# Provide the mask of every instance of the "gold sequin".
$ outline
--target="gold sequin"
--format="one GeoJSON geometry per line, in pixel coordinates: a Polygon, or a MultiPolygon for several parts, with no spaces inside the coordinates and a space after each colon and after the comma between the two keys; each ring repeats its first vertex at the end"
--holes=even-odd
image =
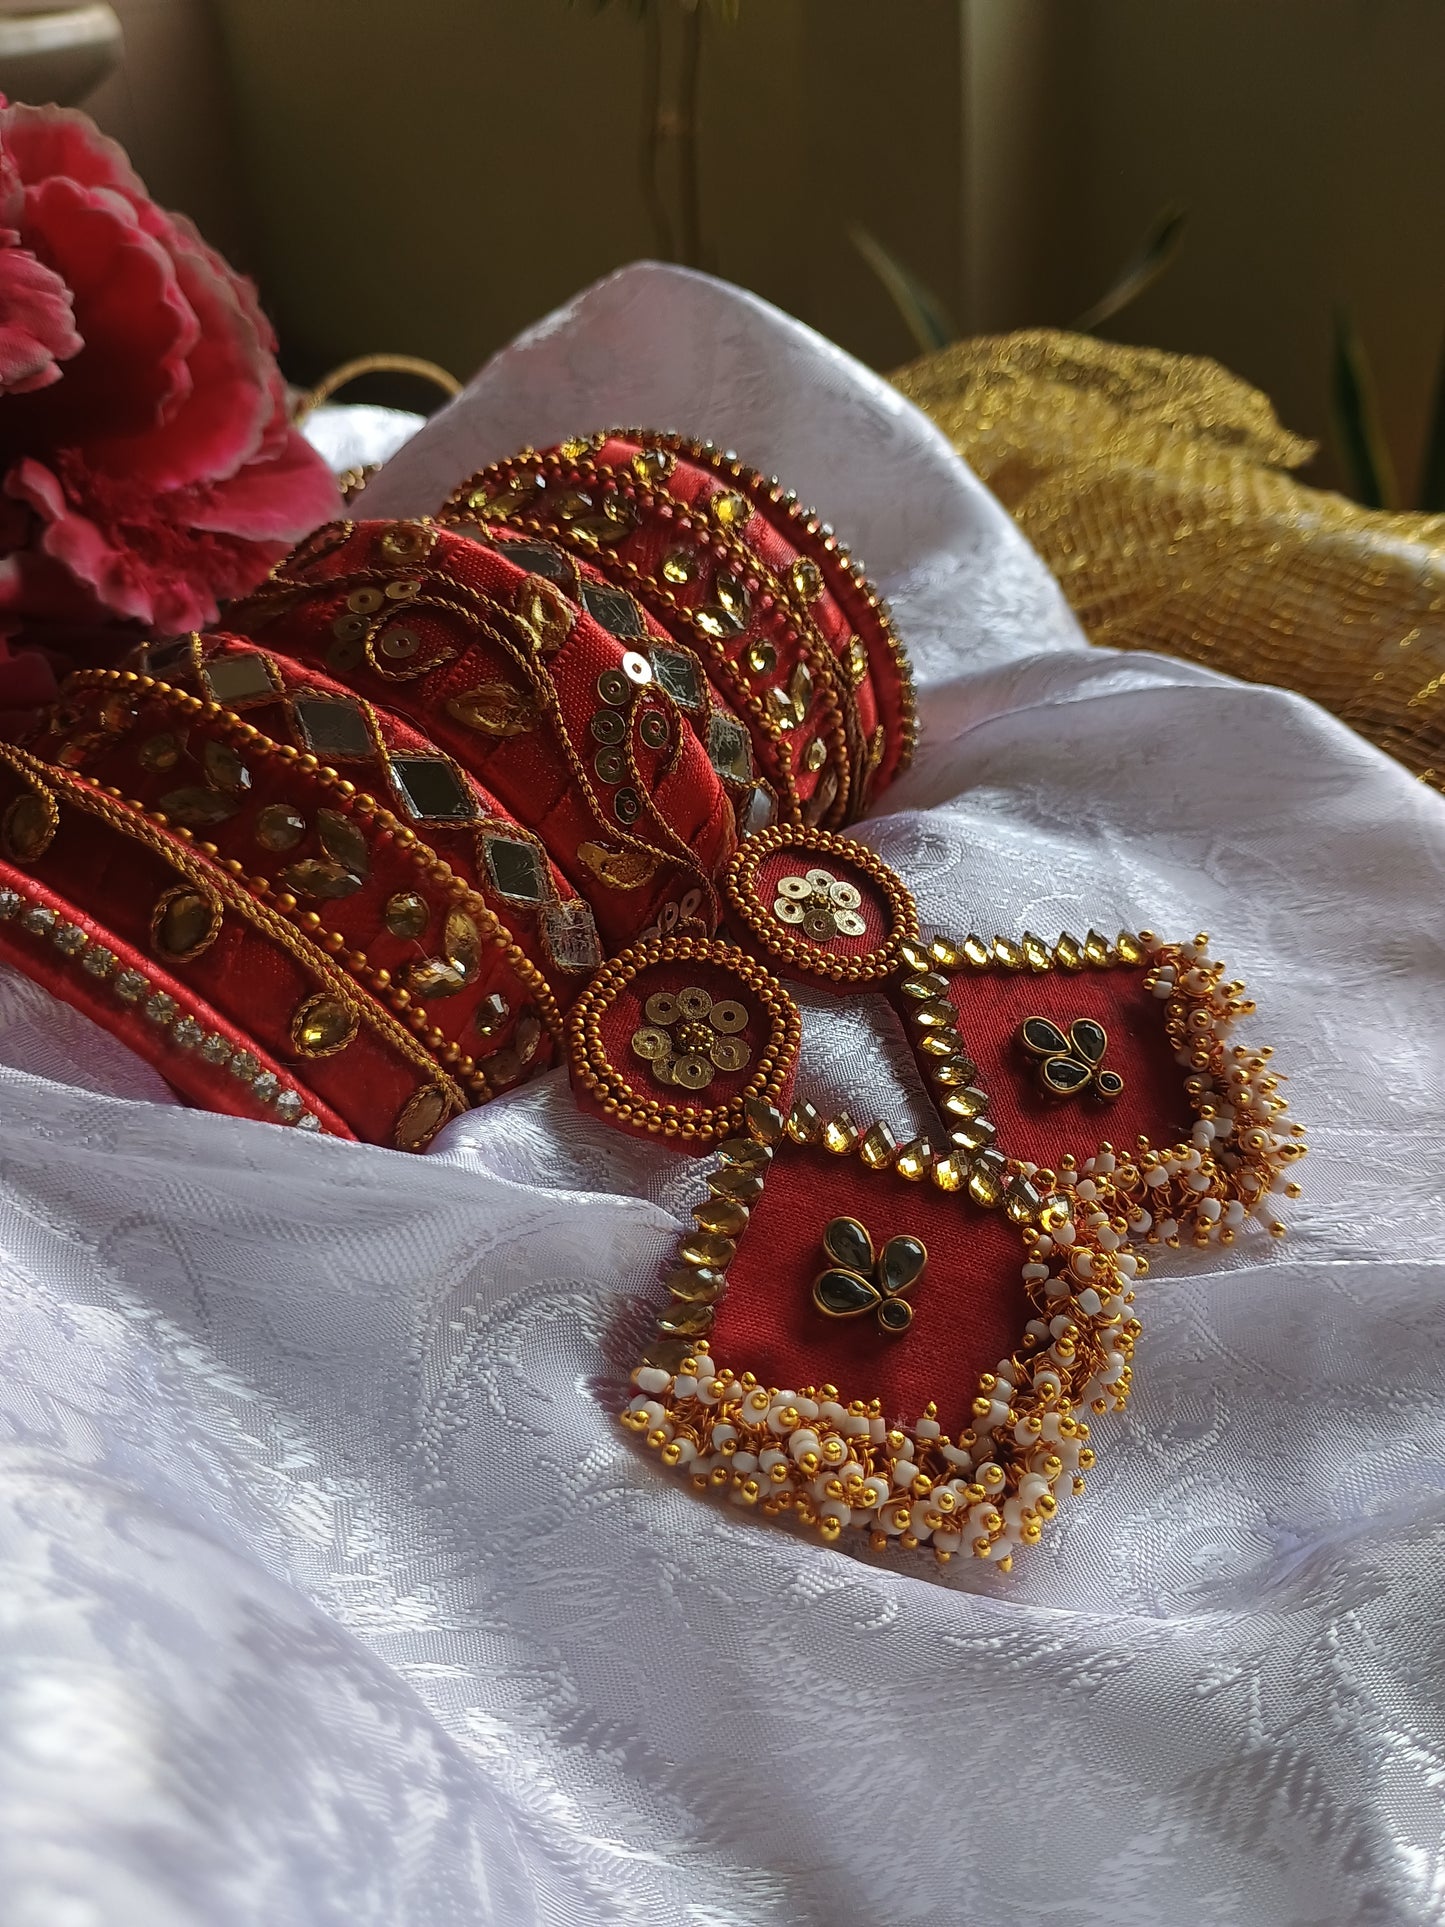
{"type": "Polygon", "coordinates": [[[392,660],[409,660],[417,653],[421,643],[421,638],[417,630],[409,625],[395,624],[384,630],[378,637],[376,646],[383,655],[392,660]]]}

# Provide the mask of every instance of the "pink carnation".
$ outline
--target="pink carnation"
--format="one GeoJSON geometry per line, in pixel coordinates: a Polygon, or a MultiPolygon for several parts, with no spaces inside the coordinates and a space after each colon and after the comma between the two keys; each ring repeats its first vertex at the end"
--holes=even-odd
{"type": "Polygon", "coordinates": [[[118,621],[172,633],[214,622],[221,601],[248,591],[299,538],[340,511],[337,487],[324,463],[290,424],[273,336],[250,282],[235,274],[184,218],[164,212],[150,200],[121,150],[78,111],[5,104],[0,96],[0,708],[34,700],[39,658],[8,655],[5,638],[93,647],[118,621]]]}

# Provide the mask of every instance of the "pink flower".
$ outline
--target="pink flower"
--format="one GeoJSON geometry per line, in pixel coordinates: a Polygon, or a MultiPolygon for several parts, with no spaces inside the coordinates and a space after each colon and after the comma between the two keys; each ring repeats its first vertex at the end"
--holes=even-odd
{"type": "Polygon", "coordinates": [[[7,654],[6,637],[87,654],[131,640],[117,621],[173,633],[215,621],[220,601],[245,592],[302,536],[341,510],[336,485],[325,465],[289,422],[273,336],[250,282],[235,274],[186,220],[154,205],[120,149],[78,111],[5,104],[0,96],[0,706],[30,699],[36,664],[7,654]]]}

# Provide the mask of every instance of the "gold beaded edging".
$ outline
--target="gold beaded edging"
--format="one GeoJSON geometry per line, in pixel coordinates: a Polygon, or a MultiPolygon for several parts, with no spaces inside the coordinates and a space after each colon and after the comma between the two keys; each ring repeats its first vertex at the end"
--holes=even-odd
{"type": "MultiPolygon", "coordinates": [[[[633,783],[650,823],[663,837],[665,848],[629,827],[602,805],[586,764],[575,748],[553,678],[546,665],[551,652],[542,648],[533,625],[521,611],[448,576],[445,595],[432,592],[427,585],[438,580],[435,569],[424,569],[422,584],[411,598],[377,615],[361,645],[370,647],[370,634],[380,622],[410,607],[452,615],[486,638],[521,669],[550,726],[553,737],[602,835],[688,874],[703,891],[716,916],[716,890],[689,845],[663,817],[632,763],[633,783]]],[[[258,625],[305,602],[327,600],[339,593],[375,584],[396,585],[396,573],[367,564],[322,581],[276,577],[280,591],[263,588],[227,612],[231,620],[255,618],[258,625]]],[[[652,695],[677,714],[676,729],[689,727],[668,692],[654,680],[652,695]]],[[[452,530],[456,525],[447,521],[436,526],[452,530]]],[[[417,673],[428,673],[438,662],[417,673]]],[[[326,665],[325,673],[340,673],[326,665]]],[[[249,630],[239,631],[254,640],[249,630]]]]}
{"type": "MultiPolygon", "coordinates": [[[[554,1041],[562,1040],[561,1012],[546,976],[512,937],[490,906],[421,837],[377,799],[312,754],[279,742],[234,712],[155,678],[128,671],[86,670],[69,677],[65,689],[110,685],[131,687],[191,716],[200,715],[252,753],[293,762],[321,786],[335,791],[344,812],[372,820],[378,830],[389,834],[447,901],[471,914],[490,943],[501,952],[534,999],[538,1014],[554,1041]]],[[[415,1008],[405,987],[392,984],[391,974],[371,965],[364,952],[349,950],[340,932],[327,931],[316,940],[342,957],[343,967],[356,978],[368,977],[377,994],[400,1014],[415,1008]]],[[[442,1056],[455,1051],[454,1063],[479,1103],[493,1094],[485,1072],[486,1059],[470,1060],[440,1032],[431,1032],[431,1048],[442,1056]]],[[[269,878],[248,876],[238,859],[223,858],[214,844],[200,846],[254,898],[273,893],[269,878]]],[[[164,814],[127,798],[127,806],[177,839],[192,840],[187,828],[169,823],[164,814]]],[[[303,912],[287,892],[277,898],[281,910],[321,921],[316,912],[303,912]]]]}
{"type": "Polygon", "coordinates": [[[795,491],[785,489],[777,477],[765,478],[741,464],[727,451],[719,451],[714,443],[640,429],[608,431],[619,438],[637,439],[648,445],[677,450],[748,487],[818,544],[849,578],[876,621],[890,656],[900,690],[900,744],[895,776],[908,768],[916,750],[918,733],[917,698],[911,663],[893,624],[891,611],[845,543],[811,510],[800,504],[795,491]]]}
{"type": "MultiPolygon", "coordinates": [[[[697,611],[678,597],[665,581],[640,569],[634,562],[611,554],[599,540],[575,523],[537,512],[544,504],[510,507],[519,468],[534,476],[553,476],[565,483],[576,458],[524,450],[467,478],[440,511],[443,524],[459,524],[470,516],[524,535],[538,537],[595,565],[626,576],[640,598],[664,609],[694,635],[694,651],[715,667],[735,712],[751,716],[759,731],[775,744],[776,772],[790,819],[802,821],[802,809],[785,731],[761,695],[747,684],[721,642],[697,622],[697,611]]],[[[662,502],[671,511],[678,506],[673,498],[611,468],[593,464],[597,480],[628,481],[644,513],[662,502]]],[[[757,572],[761,565],[751,550],[725,529],[708,527],[706,540],[723,545],[729,567],[757,572]]],[[[839,715],[834,747],[846,755],[842,719],[839,715]]],[[[615,524],[616,540],[632,533],[632,525],[615,524]]]]}
{"type": "MultiPolygon", "coordinates": [[[[84,778],[45,764],[46,779],[76,808],[105,822],[109,828],[150,850],[192,885],[232,909],[261,936],[280,945],[312,978],[347,1000],[354,995],[352,983],[342,968],[275,911],[257,900],[228,870],[203,861],[189,851],[190,833],[181,827],[167,827],[163,834],[140,805],[116,798],[84,778]]],[[[466,1096],[458,1084],[396,1019],[373,999],[365,998],[357,1005],[368,1027],[409,1065],[441,1089],[456,1111],[467,1109],[466,1096]]],[[[23,779],[33,761],[28,753],[0,742],[0,761],[23,779]]]]}
{"type": "Polygon", "coordinates": [[[887,978],[896,967],[901,944],[919,937],[919,923],[914,899],[892,868],[866,846],[827,830],[778,825],[743,839],[722,881],[731,908],[763,946],[808,975],[839,983],[864,984],[887,978]],[[770,914],[757,895],[756,882],[763,860],[778,851],[793,849],[832,856],[865,874],[884,893],[894,926],[881,945],[868,952],[851,956],[831,955],[824,947],[797,936],[770,914]]]}
{"type": "Polygon", "coordinates": [[[1028,1250],[1022,1280],[1035,1310],[1013,1355],[981,1376],[969,1426],[953,1440],[944,1435],[932,1403],[912,1428],[889,1426],[879,1399],[844,1402],[834,1385],[778,1389],[714,1363],[706,1336],[725,1288],[725,1273],[783,1134],[870,1162],[864,1147],[887,1127],[860,1133],[849,1119],[823,1126],[813,1106],[796,1104],[786,1122],[758,1106],[747,1116],[748,1137],[722,1144],[705,1200],[693,1209],[700,1230],[684,1236],[669,1283],[674,1302],[659,1320],[659,1336],[630,1377],[635,1391],[619,1418],[700,1492],[726,1490],[735,1503],[792,1518],[830,1543],[847,1531],[867,1532],[872,1548],[931,1546],[941,1564],[963,1550],[1009,1571],[1016,1548],[1037,1541],[1063,1496],[1080,1493],[1094,1458],[1086,1417],[1121,1409],[1129,1395],[1139,1322],[1133,1311],[1134,1283],[1148,1267],[1127,1248],[1124,1226],[1105,1187],[1073,1173],[1037,1205],[1021,1236],[1028,1250]],[[707,1228],[722,1223],[732,1226],[731,1237],[707,1228]]]}
{"type": "Polygon", "coordinates": [[[677,937],[631,947],[600,967],[567,1017],[566,1042],[574,1081],[582,1086],[610,1119],[666,1138],[715,1141],[742,1127],[748,1102],[775,1104],[786,1088],[801,1043],[801,1021],[794,1002],[770,972],[741,950],[711,940],[677,937]],[[696,1107],[642,1097],[611,1061],[601,1034],[602,1015],[641,972],[655,964],[671,962],[709,963],[729,971],[741,980],[768,1012],[771,1032],[756,1061],[756,1068],[743,1090],[726,1104],[696,1107]]]}
{"type": "MultiPolygon", "coordinates": [[[[620,428],[572,438],[541,455],[530,447],[469,477],[444,504],[440,519],[458,521],[470,513],[486,521],[543,536],[596,563],[601,557],[696,633],[725,680],[735,706],[752,715],[765,735],[777,742],[784,733],[764,699],[749,686],[719,640],[696,622],[697,610],[681,603],[665,583],[607,550],[631,531],[630,521],[609,518],[605,499],[591,517],[549,515],[546,500],[525,499],[517,486],[517,471],[556,478],[572,488],[615,485],[649,512],[661,504],[699,522],[709,544],[726,550],[728,565],[756,575],[784,619],[792,622],[825,707],[822,727],[831,745],[832,788],[822,809],[840,823],[859,813],[883,750],[883,727],[864,745],[856,712],[854,659],[835,656],[809,611],[812,596],[775,575],[766,562],[705,505],[687,506],[650,486],[668,479],[671,463],[681,454],[741,488],[748,511],[787,520],[800,558],[822,589],[824,579],[807,552],[818,547],[847,580],[846,589],[828,585],[846,617],[845,596],[861,596],[883,639],[899,694],[897,774],[909,765],[917,742],[917,707],[911,667],[893,625],[890,611],[831,527],[798,503],[797,495],[709,442],[643,428],[620,428]],[[608,438],[636,442],[639,448],[627,472],[597,461],[597,453],[608,438]]],[[[803,821],[789,752],[780,745],[777,758],[789,816],[803,821]]]]}
{"type": "MultiPolygon", "coordinates": [[[[1225,964],[1209,957],[1207,932],[1181,944],[1162,943],[1152,932],[1121,932],[1113,945],[1092,929],[1082,942],[1066,933],[1052,948],[1027,931],[1020,939],[967,937],[960,945],[939,940],[929,950],[941,968],[973,972],[1107,969],[1120,964],[1145,967],[1144,987],[1165,1005],[1165,1030],[1177,1063],[1188,1072],[1184,1088],[1196,1119],[1188,1142],[1156,1147],[1141,1133],[1127,1154],[1106,1141],[1081,1164],[1070,1156],[1060,1166],[1105,1182],[1128,1216],[1131,1237],[1177,1249],[1187,1237],[1200,1249],[1214,1243],[1231,1244],[1250,1214],[1261,1215],[1271,1195],[1300,1196],[1300,1187],[1286,1173],[1308,1151],[1302,1125],[1284,1122],[1289,1106],[1277,1092],[1282,1077],[1271,1068],[1272,1048],[1226,1044],[1234,1024],[1257,1009],[1241,980],[1224,981],[1225,964]]],[[[1266,1219],[1271,1235],[1285,1236],[1283,1221],[1266,1219]]],[[[1023,1162],[1017,1167],[1032,1178],[1032,1167],[1023,1162]]]]}

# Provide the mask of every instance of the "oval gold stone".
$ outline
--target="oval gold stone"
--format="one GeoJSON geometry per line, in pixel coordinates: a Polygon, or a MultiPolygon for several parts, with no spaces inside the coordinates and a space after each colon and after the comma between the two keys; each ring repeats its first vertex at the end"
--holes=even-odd
{"type": "Polygon", "coordinates": [[[406,987],[411,994],[427,1001],[454,995],[465,988],[466,980],[462,974],[451,962],[430,957],[411,965],[406,972],[406,987]]]}
{"type": "Polygon", "coordinates": [[[225,743],[213,740],[206,743],[203,754],[204,766],[208,777],[217,789],[229,792],[238,792],[248,788],[251,780],[248,770],[235,750],[225,743]]]}
{"type": "Polygon", "coordinates": [[[714,1313],[710,1303],[676,1304],[658,1317],[658,1330],[671,1336],[690,1337],[701,1336],[711,1329],[714,1313]]]}
{"type": "Polygon", "coordinates": [[[524,1010],[519,1020],[513,1041],[513,1047],[522,1065],[532,1062],[540,1045],[542,1036],[542,1026],[534,1014],[524,1010]]]}
{"type": "Polygon", "coordinates": [[[474,920],[464,909],[452,908],[448,913],[444,924],[443,950],[447,959],[468,983],[475,977],[480,966],[482,945],[480,933],[474,920]]]}
{"type": "Polygon", "coordinates": [[[340,998],[324,993],[307,999],[294,1011],[291,1023],[291,1036],[298,1050],[309,1056],[327,1056],[339,1051],[351,1042],[357,1031],[356,1012],[340,998]]]}
{"type": "Polygon", "coordinates": [[[327,900],[337,900],[351,895],[361,888],[360,881],[347,866],[314,859],[303,859],[281,871],[279,880],[285,888],[297,894],[327,900]]]}
{"type": "Polygon", "coordinates": [[[714,519],[724,528],[741,528],[751,516],[751,506],[745,497],[735,491],[725,491],[712,499],[710,507],[714,519]]]}
{"type": "Polygon", "coordinates": [[[506,999],[500,993],[492,992],[480,999],[474,1017],[475,1029],[483,1036],[496,1035],[510,1015],[510,1008],[506,999]]]}
{"type": "Polygon", "coordinates": [[[644,1362],[672,1374],[677,1374],[694,1349],[687,1340],[660,1333],[647,1347],[643,1355],[644,1362]]]}
{"type": "Polygon", "coordinates": [[[369,872],[370,854],[366,839],[349,818],[337,811],[323,808],[317,812],[317,824],[320,840],[327,854],[355,876],[365,878],[369,872]]]}
{"type": "Polygon", "coordinates": [[[423,935],[429,923],[430,913],[426,901],[415,892],[399,892],[389,899],[384,910],[384,921],[389,932],[401,939],[417,939],[423,935]]]}
{"type": "Polygon", "coordinates": [[[772,1151],[767,1145],[751,1139],[734,1138],[723,1141],[718,1147],[717,1156],[722,1164],[751,1172],[759,1170],[771,1161],[772,1151]]]}
{"type": "Polygon", "coordinates": [[[182,890],[173,894],[165,902],[156,927],[156,948],[170,957],[183,960],[197,954],[214,936],[220,925],[219,907],[203,893],[193,890],[182,890]]]}
{"type": "Polygon", "coordinates": [[[780,1140],[784,1132],[785,1122],[783,1115],[775,1106],[760,1099],[750,1098],[744,1101],[744,1115],[750,1134],[763,1145],[772,1146],[780,1140]]]}
{"type": "Polygon", "coordinates": [[[8,853],[18,862],[31,862],[44,853],[54,833],[50,815],[40,797],[29,791],[16,799],[4,816],[4,842],[8,853]]]}
{"type": "Polygon", "coordinates": [[[418,1150],[424,1147],[449,1116],[451,1105],[445,1093],[435,1087],[424,1087],[413,1094],[404,1106],[395,1126],[393,1141],[397,1148],[405,1150],[418,1150]]]}
{"type": "Polygon", "coordinates": [[[255,832],[256,840],[263,848],[282,853],[293,848],[300,842],[306,831],[306,820],[299,810],[288,804],[271,804],[262,809],[256,820],[255,832]]]}
{"type": "Polygon", "coordinates": [[[726,1287],[725,1276],[720,1272],[704,1267],[699,1268],[681,1265],[670,1270],[663,1282],[673,1297],[688,1303],[711,1304],[721,1297],[726,1287]]]}
{"type": "Polygon", "coordinates": [[[142,767],[152,772],[164,772],[174,768],[181,758],[181,744],[176,735],[169,732],[163,732],[147,739],[139,748],[138,757],[142,767]]]}
{"type": "Polygon", "coordinates": [[[719,570],[714,580],[714,593],[716,600],[727,613],[740,621],[746,618],[749,610],[750,600],[745,584],[742,579],[729,570],[719,570]]]}

